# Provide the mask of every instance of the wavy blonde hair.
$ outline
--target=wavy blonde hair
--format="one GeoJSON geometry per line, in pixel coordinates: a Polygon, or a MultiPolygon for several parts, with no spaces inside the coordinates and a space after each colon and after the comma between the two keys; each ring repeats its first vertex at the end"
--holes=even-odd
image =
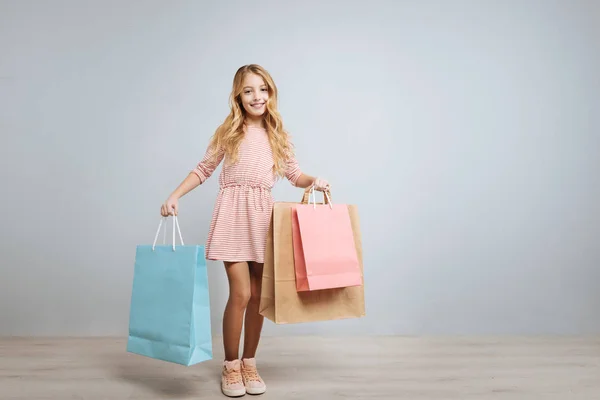
{"type": "Polygon", "coordinates": [[[263,117],[274,159],[274,174],[285,177],[286,164],[293,151],[289,135],[283,127],[282,119],[277,107],[277,88],[270,74],[262,67],[256,64],[249,64],[239,68],[234,76],[232,90],[229,99],[230,112],[223,123],[219,126],[210,141],[209,147],[214,150],[213,154],[218,154],[217,148],[224,151],[226,160],[232,164],[237,161],[240,144],[244,136],[244,126],[246,114],[240,98],[243,88],[243,82],[246,75],[251,73],[260,76],[268,87],[268,99],[263,117]]]}

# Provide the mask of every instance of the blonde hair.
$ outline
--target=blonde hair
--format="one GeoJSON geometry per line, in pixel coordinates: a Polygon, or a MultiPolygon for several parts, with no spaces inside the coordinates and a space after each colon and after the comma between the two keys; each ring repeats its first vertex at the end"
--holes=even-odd
{"type": "Polygon", "coordinates": [[[244,125],[246,112],[242,105],[240,96],[243,89],[243,82],[246,75],[252,73],[262,77],[268,89],[268,99],[263,117],[274,159],[274,174],[285,177],[286,164],[288,159],[293,153],[288,133],[284,130],[281,116],[277,108],[277,88],[270,74],[261,66],[254,64],[249,64],[239,68],[234,76],[232,90],[229,99],[230,112],[223,123],[219,126],[210,141],[209,145],[215,155],[224,150],[225,159],[232,164],[237,161],[240,144],[244,136],[244,125]]]}

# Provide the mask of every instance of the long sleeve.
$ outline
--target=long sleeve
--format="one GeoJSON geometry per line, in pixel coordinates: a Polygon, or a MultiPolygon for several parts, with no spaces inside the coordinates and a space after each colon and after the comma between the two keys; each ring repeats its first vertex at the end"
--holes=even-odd
{"type": "Polygon", "coordinates": [[[221,162],[224,156],[224,151],[221,149],[218,150],[214,156],[215,152],[216,151],[208,147],[203,158],[192,171],[200,178],[200,182],[203,183],[209,178],[221,162]]]}
{"type": "Polygon", "coordinates": [[[296,158],[290,151],[288,154],[288,159],[286,167],[285,175],[289,182],[296,187],[298,178],[302,175],[302,171],[296,158]]]}

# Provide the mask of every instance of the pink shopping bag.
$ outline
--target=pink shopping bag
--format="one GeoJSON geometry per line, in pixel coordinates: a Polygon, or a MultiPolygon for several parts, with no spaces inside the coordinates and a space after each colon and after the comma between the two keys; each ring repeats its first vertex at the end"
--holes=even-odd
{"type": "Polygon", "coordinates": [[[310,203],[306,204],[298,204],[291,208],[292,216],[292,234],[297,291],[309,291],[325,289],[358,286],[362,285],[362,275],[355,244],[349,211],[346,204],[332,204],[327,193],[323,194],[329,199],[323,204],[310,203]]]}

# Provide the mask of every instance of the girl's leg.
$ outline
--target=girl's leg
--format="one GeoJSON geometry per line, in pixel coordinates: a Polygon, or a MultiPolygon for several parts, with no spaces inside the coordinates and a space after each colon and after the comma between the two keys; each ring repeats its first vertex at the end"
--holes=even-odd
{"type": "Polygon", "coordinates": [[[263,325],[264,317],[259,314],[259,310],[261,291],[263,263],[250,262],[250,299],[246,310],[244,332],[244,341],[243,358],[254,358],[259,342],[263,325]]]}
{"type": "Polygon", "coordinates": [[[250,276],[251,296],[246,311],[244,333],[244,345],[243,356],[241,362],[241,372],[247,393],[256,395],[266,392],[266,386],[257,369],[256,361],[254,358],[259,343],[264,317],[259,314],[259,310],[261,291],[263,264],[250,262],[250,276]]]}
{"type": "Polygon", "coordinates": [[[223,319],[223,337],[225,356],[225,361],[232,361],[238,359],[239,347],[244,314],[251,296],[251,284],[248,264],[245,262],[224,262],[229,283],[229,297],[225,309],[223,319]]]}

